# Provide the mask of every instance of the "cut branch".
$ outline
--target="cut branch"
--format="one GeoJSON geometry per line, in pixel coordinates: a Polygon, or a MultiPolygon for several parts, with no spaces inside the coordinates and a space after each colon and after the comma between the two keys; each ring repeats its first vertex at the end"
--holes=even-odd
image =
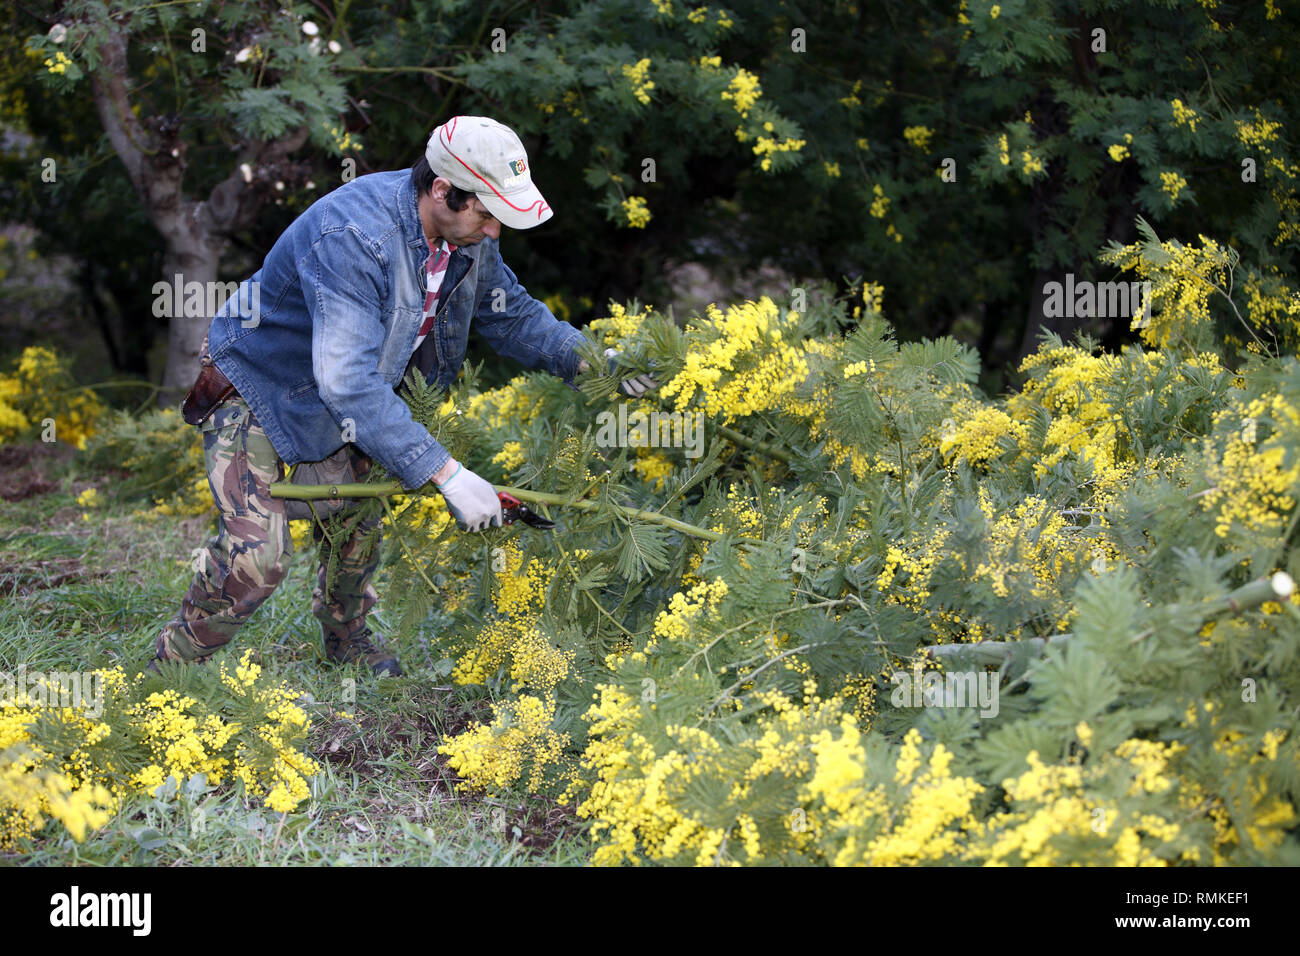
{"type": "MultiPolygon", "coordinates": [[[[606,505],[590,500],[571,500],[560,494],[501,486],[494,489],[510,495],[521,501],[570,507],[583,511],[596,511],[606,507],[613,507],[627,517],[650,523],[662,525],[695,537],[716,541],[724,537],[723,533],[704,528],[655,512],[622,505],[606,505]]],[[[398,481],[387,482],[328,485],[302,485],[280,482],[270,484],[270,493],[273,498],[291,498],[311,501],[347,498],[383,498],[399,494],[422,495],[429,494],[420,490],[405,492],[398,481]]],[[[762,544],[762,540],[741,536],[731,536],[736,540],[762,544]]]]}
{"type": "Polygon", "coordinates": [[[712,426],[716,432],[726,438],[738,444],[789,464],[792,459],[789,453],[767,442],[752,438],[734,429],[720,424],[712,426]]]}
{"type": "MultiPolygon", "coordinates": [[[[1288,573],[1280,571],[1269,577],[1263,577],[1248,583],[1224,596],[1200,606],[1202,622],[1226,611],[1238,612],[1255,608],[1266,602],[1287,600],[1294,589],[1294,581],[1288,573]]],[[[1062,644],[1073,638],[1074,634],[1067,632],[1046,637],[1037,637],[1019,641],[961,643],[925,646],[920,649],[921,653],[935,659],[968,656],[979,664],[999,664],[1019,647],[1030,646],[1040,650],[1049,644],[1062,644]]],[[[1155,634],[1154,628],[1148,628],[1131,637],[1131,644],[1155,634]]]]}

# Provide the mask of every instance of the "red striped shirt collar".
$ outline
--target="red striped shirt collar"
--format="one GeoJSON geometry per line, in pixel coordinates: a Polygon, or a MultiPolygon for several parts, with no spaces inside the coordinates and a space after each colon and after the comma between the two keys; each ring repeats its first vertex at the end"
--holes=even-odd
{"type": "MultiPolygon", "coordinates": [[[[426,236],[426,240],[430,253],[430,257],[437,260],[438,254],[438,248],[426,236]]],[[[447,253],[447,258],[458,248],[445,240],[439,239],[441,245],[445,246],[447,253]]]]}

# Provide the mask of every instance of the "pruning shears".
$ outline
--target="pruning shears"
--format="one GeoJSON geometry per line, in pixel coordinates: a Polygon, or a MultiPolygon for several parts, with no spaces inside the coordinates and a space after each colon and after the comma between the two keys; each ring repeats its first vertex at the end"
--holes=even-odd
{"type": "Polygon", "coordinates": [[[517,519],[532,527],[547,530],[554,528],[556,523],[535,513],[518,499],[504,492],[498,491],[497,493],[503,512],[503,525],[509,525],[517,519]]]}

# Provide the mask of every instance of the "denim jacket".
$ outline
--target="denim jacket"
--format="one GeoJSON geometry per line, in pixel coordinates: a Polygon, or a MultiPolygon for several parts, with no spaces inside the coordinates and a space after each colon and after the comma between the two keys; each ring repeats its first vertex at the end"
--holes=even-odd
{"type": "Polygon", "coordinates": [[[543,368],[571,384],[580,360],[573,348],[583,335],[529,294],[502,260],[497,241],[486,237],[478,245],[458,248],[451,255],[441,289],[435,325],[413,357],[412,351],[423,316],[425,263],[429,248],[418,216],[417,198],[408,169],[360,176],[316,201],[283,232],[256,273],[216,312],[208,332],[211,357],[252,409],[280,457],[288,464],[322,460],[351,440],[411,490],[424,484],[451,458],[449,452],[414,418],[396,391],[410,363],[433,385],[445,387],[455,380],[463,363],[471,324],[493,350],[527,368],[543,368]]]}

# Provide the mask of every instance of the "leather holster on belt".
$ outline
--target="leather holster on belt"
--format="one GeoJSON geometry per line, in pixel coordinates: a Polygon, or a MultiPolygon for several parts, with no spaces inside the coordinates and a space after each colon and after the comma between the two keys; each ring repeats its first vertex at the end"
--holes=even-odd
{"type": "Polygon", "coordinates": [[[182,403],[182,416],[189,425],[200,425],[224,399],[236,393],[235,388],[221,371],[213,364],[203,364],[198,378],[182,403]]]}

